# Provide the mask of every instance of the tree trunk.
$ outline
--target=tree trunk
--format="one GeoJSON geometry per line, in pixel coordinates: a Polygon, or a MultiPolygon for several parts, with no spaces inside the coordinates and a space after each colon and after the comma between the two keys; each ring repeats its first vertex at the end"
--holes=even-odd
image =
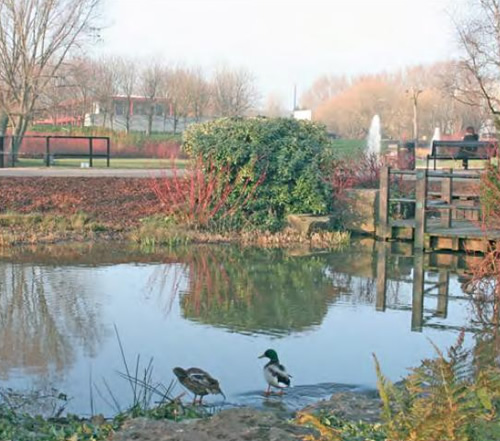
{"type": "Polygon", "coordinates": [[[132,114],[132,102],[130,96],[127,101],[127,107],[125,115],[126,129],[126,133],[128,134],[130,133],[130,129],[132,114]]]}
{"type": "Polygon", "coordinates": [[[4,136],[6,133],[8,125],[8,117],[5,113],[1,113],[3,114],[0,114],[0,136],[4,136]]]}
{"type": "Polygon", "coordinates": [[[11,143],[11,159],[13,167],[18,160],[19,151],[21,147],[24,136],[28,127],[29,119],[24,116],[20,116],[14,129],[12,138],[11,143]]]}
{"type": "Polygon", "coordinates": [[[5,113],[1,113],[0,116],[0,137],[3,137],[0,141],[1,142],[0,149],[0,167],[3,167],[2,168],[6,166],[7,158],[5,155],[6,143],[4,138],[6,134],[9,120],[7,115],[5,113]]]}
{"type": "Polygon", "coordinates": [[[150,112],[148,115],[148,123],[146,136],[151,136],[152,132],[153,120],[153,112],[150,112]]]}
{"type": "Polygon", "coordinates": [[[175,113],[173,116],[173,133],[176,134],[178,122],[179,119],[177,115],[175,113]]]}

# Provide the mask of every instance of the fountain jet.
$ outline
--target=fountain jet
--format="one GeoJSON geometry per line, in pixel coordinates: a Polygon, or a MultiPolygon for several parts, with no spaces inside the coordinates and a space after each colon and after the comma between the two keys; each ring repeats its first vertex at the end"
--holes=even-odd
{"type": "Polygon", "coordinates": [[[375,115],[372,120],[369,130],[367,141],[368,154],[374,154],[378,156],[380,155],[381,147],[381,128],[380,119],[379,115],[375,115]]]}

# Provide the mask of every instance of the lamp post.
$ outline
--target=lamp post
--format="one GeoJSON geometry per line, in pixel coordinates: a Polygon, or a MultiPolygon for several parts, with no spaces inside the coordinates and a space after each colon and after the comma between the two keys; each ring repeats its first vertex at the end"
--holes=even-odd
{"type": "Polygon", "coordinates": [[[415,145],[417,148],[418,140],[418,99],[423,90],[416,88],[413,86],[405,91],[409,95],[413,105],[413,133],[415,141],[415,145]]]}

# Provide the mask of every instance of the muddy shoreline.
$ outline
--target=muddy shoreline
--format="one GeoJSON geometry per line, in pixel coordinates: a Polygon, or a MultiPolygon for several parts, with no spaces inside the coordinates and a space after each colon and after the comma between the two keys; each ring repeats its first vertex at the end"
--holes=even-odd
{"type": "Polygon", "coordinates": [[[248,407],[225,409],[206,419],[185,420],[180,422],[165,420],[153,420],[146,418],[139,418],[126,421],[120,430],[115,433],[112,439],[116,441],[215,441],[219,440],[238,441],[284,441],[302,439],[308,435],[319,439],[320,434],[318,429],[306,424],[299,424],[300,415],[305,414],[319,415],[324,414],[333,415],[342,420],[357,423],[362,422],[370,424],[377,424],[380,420],[380,400],[376,391],[343,391],[333,394],[329,400],[322,400],[294,413],[285,413],[268,410],[262,410],[248,407]]]}

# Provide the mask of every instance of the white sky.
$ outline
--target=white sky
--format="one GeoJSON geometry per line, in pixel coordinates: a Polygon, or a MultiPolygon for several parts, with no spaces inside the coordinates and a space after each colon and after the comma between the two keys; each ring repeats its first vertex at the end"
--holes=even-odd
{"type": "Polygon", "coordinates": [[[283,97],[288,108],[292,105],[293,87],[296,83],[299,95],[311,85],[315,78],[324,73],[347,74],[393,70],[407,65],[433,62],[451,57],[456,50],[449,10],[453,0],[287,0],[105,0],[104,19],[107,26],[101,33],[102,40],[97,52],[143,57],[153,56],[162,58],[166,61],[199,64],[209,70],[222,62],[234,67],[245,66],[255,74],[262,94],[276,93],[283,97]]]}

